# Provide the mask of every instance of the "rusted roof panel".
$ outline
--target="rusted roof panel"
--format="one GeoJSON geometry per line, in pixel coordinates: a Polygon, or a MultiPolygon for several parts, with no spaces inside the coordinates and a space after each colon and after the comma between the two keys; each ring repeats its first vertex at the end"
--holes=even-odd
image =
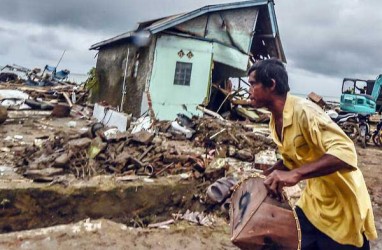
{"type": "MultiPolygon", "coordinates": [[[[127,32],[107,40],[92,45],[89,49],[98,49],[103,46],[123,40],[127,40],[133,36],[135,32],[146,31],[154,34],[171,29],[177,29],[186,33],[211,40],[215,40],[234,47],[244,54],[251,52],[252,37],[256,35],[254,31],[255,27],[248,27],[236,29],[233,17],[241,18],[233,16],[225,11],[254,7],[265,8],[268,16],[267,21],[267,26],[270,27],[267,40],[273,39],[266,47],[271,51],[270,56],[275,56],[286,62],[286,60],[279,35],[273,0],[253,0],[251,1],[245,1],[213,5],[209,5],[190,12],[147,21],[141,22],[135,31],[127,32]],[[197,22],[202,29],[203,20],[207,26],[207,32],[195,26],[193,31],[190,25],[186,28],[186,23],[197,22]],[[208,27],[212,33],[217,31],[216,24],[225,26],[226,33],[218,32],[214,34],[208,34],[208,27]],[[195,19],[200,16],[205,15],[200,21],[195,19]],[[226,13],[226,17],[221,13],[226,13]],[[209,20],[212,23],[208,24],[209,20]],[[215,28],[212,28],[215,23],[215,28]],[[236,33],[238,29],[240,32],[236,33]],[[217,33],[219,33],[217,38],[217,33]],[[248,35],[250,36],[248,40],[248,35]]],[[[256,26],[256,23],[257,13],[252,16],[256,18],[244,23],[256,26]]]]}

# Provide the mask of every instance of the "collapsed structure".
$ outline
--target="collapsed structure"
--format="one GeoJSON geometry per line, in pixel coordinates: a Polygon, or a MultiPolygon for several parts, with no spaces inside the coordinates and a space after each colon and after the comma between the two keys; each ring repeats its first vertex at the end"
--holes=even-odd
{"type": "Polygon", "coordinates": [[[96,70],[100,85],[92,90],[92,101],[106,101],[111,105],[137,117],[149,110],[160,120],[173,120],[179,112],[187,111],[191,115],[201,115],[200,111],[196,109],[196,105],[203,104],[211,110],[225,112],[220,108],[226,98],[218,93],[220,89],[231,90],[231,84],[228,78],[238,78],[238,85],[243,84],[239,77],[244,77],[250,64],[259,59],[274,57],[286,62],[278,30],[273,0],[257,0],[224,4],[210,5],[190,12],[143,22],[139,24],[137,29],[92,45],[90,49],[99,51],[96,70]]]}
{"type": "MultiPolygon", "coordinates": [[[[21,184],[11,188],[4,184],[0,189],[2,210],[0,232],[6,232],[59,224],[86,218],[108,218],[142,227],[170,215],[171,211],[177,212],[173,221],[178,219],[180,212],[185,212],[182,218],[191,217],[190,221],[205,224],[198,211],[209,212],[221,206],[227,212],[231,190],[220,179],[230,176],[231,186],[240,179],[276,161],[275,145],[269,137],[269,130],[262,125],[226,120],[224,113],[232,107],[225,102],[241,106],[246,104],[245,96],[235,99],[244,81],[239,80],[237,89],[233,91],[231,79],[246,76],[247,68],[256,60],[274,57],[286,61],[280,40],[272,0],[257,0],[208,6],[191,12],[144,22],[135,30],[93,45],[91,49],[99,50],[96,73],[100,84],[92,88],[93,105],[86,102],[90,86],[80,86],[63,83],[57,86],[47,86],[40,84],[26,86],[7,81],[1,85],[0,101],[7,104],[8,116],[1,128],[0,156],[8,166],[0,170],[8,173],[1,178],[15,182],[12,178],[19,178],[21,184]],[[120,114],[126,112],[137,118],[148,110],[156,119],[141,117],[136,120],[120,114]],[[202,112],[208,114],[214,118],[192,116],[191,120],[185,114],[201,116],[202,112]],[[17,91],[17,98],[10,96],[9,90],[17,91]],[[102,179],[109,180],[107,184],[93,181],[102,179]],[[206,192],[206,187],[212,183],[213,187],[206,192]],[[113,204],[113,213],[106,204],[113,204]],[[190,208],[198,212],[182,211],[190,208]],[[136,217],[144,218],[136,224],[136,217]],[[169,176],[163,181],[161,176],[169,176]]],[[[250,120],[265,121],[269,117],[264,110],[257,116],[241,111],[250,120]]]]}

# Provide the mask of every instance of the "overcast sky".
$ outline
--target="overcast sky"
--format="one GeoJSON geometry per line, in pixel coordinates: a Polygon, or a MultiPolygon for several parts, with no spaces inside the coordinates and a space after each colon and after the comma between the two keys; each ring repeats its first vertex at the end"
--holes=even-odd
{"type": "MultiPolygon", "coordinates": [[[[75,73],[85,73],[96,64],[96,52],[88,50],[91,45],[135,28],[137,22],[188,11],[210,4],[233,2],[228,0],[120,0],[68,0],[64,1],[50,0],[0,0],[0,65],[16,64],[31,68],[38,67],[42,68],[47,64],[55,66],[64,50],[67,50],[58,69],[66,68],[75,73]]],[[[305,94],[314,91],[321,95],[337,96],[339,94],[343,77],[356,77],[364,79],[375,79],[378,74],[382,73],[382,17],[379,13],[382,8],[382,0],[323,0],[319,1],[275,0],[275,7],[283,46],[288,61],[287,68],[289,73],[292,92],[305,94]]]]}

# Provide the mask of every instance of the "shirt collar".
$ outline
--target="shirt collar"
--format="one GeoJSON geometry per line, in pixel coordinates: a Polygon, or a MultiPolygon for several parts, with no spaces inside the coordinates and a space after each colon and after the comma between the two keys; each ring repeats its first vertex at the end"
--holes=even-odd
{"type": "MultiPolygon", "coordinates": [[[[295,99],[294,96],[290,95],[288,91],[283,111],[283,124],[282,135],[284,132],[284,128],[289,126],[292,125],[293,121],[293,115],[295,99]]],[[[271,135],[273,137],[274,141],[277,145],[278,146],[282,146],[282,142],[279,139],[276,132],[275,125],[274,117],[271,115],[270,121],[270,125],[271,135]]]]}
{"type": "Polygon", "coordinates": [[[290,95],[288,91],[287,95],[283,111],[283,127],[287,127],[291,125],[292,125],[293,119],[294,108],[295,98],[291,95],[290,95]]]}

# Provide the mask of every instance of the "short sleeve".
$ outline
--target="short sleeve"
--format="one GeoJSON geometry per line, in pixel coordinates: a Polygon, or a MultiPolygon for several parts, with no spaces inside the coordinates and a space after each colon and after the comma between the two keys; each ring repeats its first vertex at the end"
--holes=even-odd
{"type": "Polygon", "coordinates": [[[327,114],[322,110],[313,106],[308,105],[302,109],[300,120],[300,126],[305,139],[309,141],[313,145],[327,154],[334,156],[351,166],[355,171],[357,168],[357,156],[354,144],[337,124],[333,122],[327,114]]]}

